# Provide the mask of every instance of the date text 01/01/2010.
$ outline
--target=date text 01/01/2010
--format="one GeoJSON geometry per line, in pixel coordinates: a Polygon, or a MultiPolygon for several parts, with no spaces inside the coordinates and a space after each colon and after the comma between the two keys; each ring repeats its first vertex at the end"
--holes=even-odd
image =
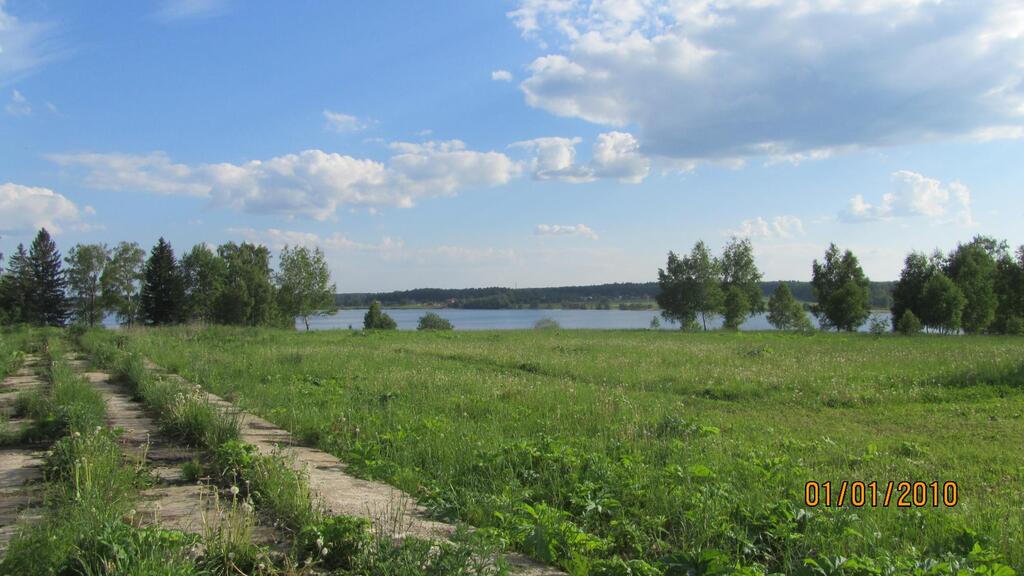
{"type": "Polygon", "coordinates": [[[830,481],[822,482],[810,481],[805,484],[805,493],[804,504],[809,507],[841,507],[845,506],[862,507],[886,507],[893,506],[903,508],[918,507],[955,507],[958,502],[959,492],[957,483],[952,481],[940,482],[905,481],[869,482],[844,480],[836,483],[830,481]]]}

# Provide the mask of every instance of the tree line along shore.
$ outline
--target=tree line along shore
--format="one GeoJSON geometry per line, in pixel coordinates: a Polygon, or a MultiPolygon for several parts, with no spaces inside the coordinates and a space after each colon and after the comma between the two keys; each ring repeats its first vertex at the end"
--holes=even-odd
{"type": "MultiPolygon", "coordinates": [[[[19,244],[0,272],[0,323],[62,326],[69,322],[94,326],[113,313],[121,324],[161,325],[194,322],[231,325],[292,327],[297,317],[309,328],[309,316],[343,307],[369,307],[363,327],[370,329],[395,328],[381,306],[443,306],[461,308],[600,308],[653,309],[687,329],[707,328],[707,319],[721,316],[725,329],[736,329],[752,314],[767,312],[769,322],[778,329],[807,330],[811,325],[808,313],[815,316],[821,328],[852,331],[864,325],[874,309],[889,308],[892,322],[873,319],[872,331],[892,330],[908,334],[919,332],[1018,334],[1024,332],[1024,245],[1012,251],[1007,242],[980,235],[948,252],[912,253],[906,257],[899,281],[871,282],[852,252],[830,244],[822,259],[813,261],[811,282],[765,281],[757,266],[750,239],[732,238],[717,257],[701,240],[685,255],[669,252],[666,266],[658,271],[658,282],[541,288],[421,289],[388,293],[337,294],[324,253],[318,248],[284,246],[275,271],[269,247],[248,243],[196,244],[179,259],[168,241],[161,238],[148,254],[135,242],[121,242],[111,248],[103,244],[76,244],[63,257],[50,234],[41,228],[28,249],[19,244]]],[[[428,329],[451,329],[435,314],[428,314],[420,325],[428,329]]]]}

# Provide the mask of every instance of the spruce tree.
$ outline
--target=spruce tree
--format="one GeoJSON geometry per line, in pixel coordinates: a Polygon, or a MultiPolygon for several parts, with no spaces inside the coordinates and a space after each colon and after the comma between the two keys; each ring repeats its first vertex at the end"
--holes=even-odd
{"type": "Polygon", "coordinates": [[[0,281],[0,305],[4,312],[4,321],[11,324],[15,324],[29,321],[26,317],[26,309],[32,288],[32,275],[28,260],[28,254],[23,244],[19,244],[14,254],[9,258],[7,270],[0,281]]]}
{"type": "Polygon", "coordinates": [[[150,257],[146,262],[141,297],[141,312],[144,323],[151,325],[164,325],[180,322],[183,316],[184,290],[181,275],[171,245],[161,237],[152,250],[150,257]]]}
{"type": "Polygon", "coordinates": [[[27,310],[28,314],[27,320],[32,323],[47,326],[62,326],[66,323],[69,313],[66,295],[67,280],[62,267],[62,259],[55,243],[44,227],[38,233],[29,250],[28,262],[31,273],[31,292],[28,296],[27,310]]]}

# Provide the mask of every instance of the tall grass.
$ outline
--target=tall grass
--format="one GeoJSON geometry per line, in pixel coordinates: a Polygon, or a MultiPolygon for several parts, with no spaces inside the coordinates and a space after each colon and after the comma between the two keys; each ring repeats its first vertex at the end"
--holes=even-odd
{"type": "Polygon", "coordinates": [[[45,460],[46,500],[47,513],[42,521],[20,532],[12,542],[0,566],[2,574],[97,573],[115,551],[103,549],[109,544],[101,537],[117,524],[130,507],[141,475],[140,470],[125,465],[115,437],[105,426],[105,403],[101,395],[74,372],[63,358],[64,346],[58,338],[51,336],[46,341],[47,370],[50,386],[44,397],[28,404],[27,414],[34,419],[38,437],[56,439],[45,460]]]}
{"type": "Polygon", "coordinates": [[[30,336],[29,330],[24,328],[14,328],[4,327],[0,329],[0,380],[15,372],[20,366],[23,360],[24,354],[24,349],[26,342],[30,336]]]}
{"type": "Polygon", "coordinates": [[[201,390],[178,381],[154,375],[146,369],[141,355],[119,350],[116,338],[102,343],[92,336],[98,332],[85,333],[80,340],[92,356],[93,361],[106,368],[114,370],[131,388],[136,397],[147,405],[158,415],[162,431],[191,445],[214,449],[223,443],[238,438],[240,425],[237,415],[220,409],[212,404],[201,390]]]}
{"type": "Polygon", "coordinates": [[[952,563],[969,570],[988,564],[1024,565],[1024,494],[1020,489],[1024,445],[1010,439],[1024,437],[1024,340],[1011,338],[870,337],[861,335],[687,334],[652,332],[527,331],[514,333],[399,334],[299,333],[272,330],[179,328],[132,332],[130,344],[162,364],[340,456],[361,475],[384,479],[418,496],[440,516],[465,521],[534,556],[577,572],[707,570],[739,565],[756,572],[812,573],[814,562],[833,573],[855,573],[843,558],[881,572],[902,573],[952,563]],[[961,504],[954,508],[807,508],[802,501],[807,480],[954,480],[960,484],[961,504]]]}
{"type": "MultiPolygon", "coordinates": [[[[181,417],[179,404],[187,399],[187,392],[199,398],[202,392],[169,379],[162,379],[146,370],[140,355],[132,351],[125,341],[106,331],[92,331],[79,336],[79,341],[101,365],[114,368],[135,388],[137,395],[160,415],[162,424],[172,430],[189,430],[188,434],[178,432],[181,437],[202,438],[200,444],[208,450],[208,466],[213,477],[231,494],[229,502],[214,494],[217,504],[215,513],[229,528],[208,530],[203,539],[207,551],[198,566],[220,573],[277,574],[279,569],[269,563],[265,551],[245,543],[252,535],[251,515],[255,509],[267,520],[293,536],[292,565],[286,561],[281,573],[320,573],[324,570],[346,569],[345,573],[371,575],[497,576],[506,573],[505,562],[494,559],[494,546],[485,538],[463,535],[453,542],[435,543],[410,538],[394,542],[392,534],[371,534],[367,520],[326,514],[309,485],[306,472],[284,453],[260,454],[255,446],[238,440],[238,418],[215,411],[215,419],[181,417]]],[[[196,401],[195,406],[214,406],[196,401]]]]}

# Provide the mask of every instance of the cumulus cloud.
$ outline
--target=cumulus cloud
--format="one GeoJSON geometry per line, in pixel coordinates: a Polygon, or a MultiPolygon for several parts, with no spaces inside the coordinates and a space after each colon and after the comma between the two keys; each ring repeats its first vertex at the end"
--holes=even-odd
{"type": "Polygon", "coordinates": [[[549,137],[533,139],[514,143],[510,147],[528,150],[533,156],[528,163],[531,174],[538,180],[555,180],[576,183],[591,182],[600,178],[613,178],[625,183],[638,183],[644,181],[650,170],[650,160],[640,154],[638,142],[631,134],[620,132],[609,132],[598,135],[593,146],[592,158],[589,164],[577,164],[576,159],[576,146],[583,141],[579,138],[549,137]]]}
{"type": "Polygon", "coordinates": [[[81,209],[66,197],[47,188],[26,186],[12,183],[0,184],[0,232],[9,233],[29,233],[43,227],[54,233],[60,233],[66,224],[77,230],[92,229],[96,227],[83,222],[83,215],[93,215],[95,210],[87,206],[81,209]]]}
{"type": "Polygon", "coordinates": [[[10,101],[8,103],[5,107],[6,113],[13,116],[26,116],[31,115],[33,110],[30,102],[17,90],[13,90],[10,101]]]}
{"type": "Polygon", "coordinates": [[[775,216],[769,220],[759,216],[753,219],[747,219],[741,222],[738,228],[726,232],[727,235],[754,239],[791,239],[805,234],[802,220],[795,216],[789,215],[775,216]]]}
{"type": "Polygon", "coordinates": [[[50,155],[50,159],[61,166],[85,171],[85,184],[98,189],[186,195],[208,198],[213,204],[247,212],[308,217],[321,220],[329,219],[343,206],[384,206],[411,207],[417,198],[456,194],[462,190],[505,184],[518,173],[520,167],[502,153],[469,151],[462,142],[456,140],[447,142],[397,143],[392,145],[393,155],[385,162],[314,150],[236,164],[228,163],[188,165],[173,162],[162,152],[140,155],[87,153],[50,155]]]}
{"type": "Polygon", "coordinates": [[[510,71],[500,69],[492,71],[491,75],[491,79],[494,81],[512,82],[513,77],[510,71]]]}
{"type": "Polygon", "coordinates": [[[528,151],[532,156],[528,162],[528,167],[534,179],[539,180],[554,180],[577,183],[591,182],[595,179],[592,168],[585,166],[576,165],[576,145],[582,142],[582,138],[548,137],[543,137],[514,143],[510,147],[528,151]]]}
{"type": "Polygon", "coordinates": [[[1020,137],[1024,120],[1024,5],[1014,0],[984,0],[977,2],[942,2],[938,0],[873,0],[869,2],[730,0],[624,0],[522,0],[509,16],[525,35],[557,46],[533,61],[521,86],[528,104],[559,115],[614,127],[635,126],[645,154],[677,159],[720,159],[773,156],[794,160],[816,158],[837,151],[957,137],[1020,137]]]}
{"type": "Polygon", "coordinates": [[[614,131],[599,135],[595,143],[592,163],[595,176],[602,178],[614,178],[625,183],[638,183],[643,181],[649,173],[650,161],[639,153],[639,144],[632,134],[614,131]]]}
{"type": "Polygon", "coordinates": [[[466,149],[465,144],[457,140],[420,143],[393,143],[390,148],[397,153],[390,158],[388,165],[391,178],[390,185],[414,196],[451,195],[461,189],[499,186],[507,183],[519,173],[520,167],[504,154],[495,152],[479,152],[466,149]]]}
{"type": "Polygon", "coordinates": [[[594,230],[584,224],[568,225],[556,225],[540,224],[535,227],[534,234],[541,236],[578,236],[597,240],[598,236],[594,230]]]}
{"type": "Polygon", "coordinates": [[[366,128],[366,123],[354,116],[325,109],[323,112],[327,128],[331,130],[339,133],[360,131],[366,128]]]}
{"type": "Polygon", "coordinates": [[[970,190],[960,182],[954,181],[944,185],[941,181],[911,171],[901,170],[892,174],[892,191],[883,195],[877,203],[871,204],[860,194],[854,196],[849,199],[847,208],[838,215],[842,221],[867,221],[884,219],[914,217],[923,217],[939,223],[955,223],[968,226],[974,223],[971,207],[972,200],[970,190]]]}

